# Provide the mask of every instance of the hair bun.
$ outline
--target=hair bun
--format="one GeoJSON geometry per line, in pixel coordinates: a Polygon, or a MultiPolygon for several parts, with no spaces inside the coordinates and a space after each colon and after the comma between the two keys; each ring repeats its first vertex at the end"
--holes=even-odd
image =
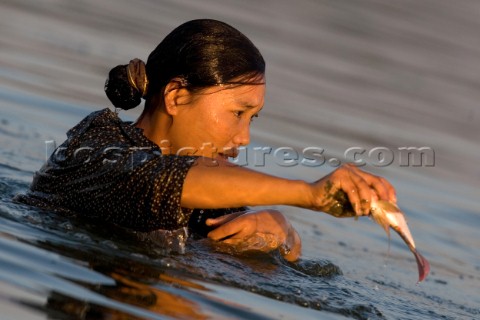
{"type": "Polygon", "coordinates": [[[148,88],[148,81],[146,73],[145,63],[139,59],[132,59],[128,65],[118,65],[111,70],[105,84],[105,91],[107,96],[114,106],[126,110],[134,108],[140,104],[141,98],[146,95],[148,88]]]}
{"type": "Polygon", "coordinates": [[[147,93],[148,85],[148,81],[146,73],[146,68],[145,63],[141,60],[137,58],[131,60],[127,67],[127,71],[128,79],[132,87],[139,91],[143,99],[147,93]]]}

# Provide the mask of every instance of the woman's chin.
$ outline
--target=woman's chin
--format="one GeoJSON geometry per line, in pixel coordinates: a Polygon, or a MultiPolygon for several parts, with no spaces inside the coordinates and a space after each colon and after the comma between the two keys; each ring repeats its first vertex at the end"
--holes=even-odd
{"type": "Polygon", "coordinates": [[[215,160],[224,161],[228,161],[229,157],[228,155],[224,154],[217,154],[215,158],[214,158],[215,160]]]}

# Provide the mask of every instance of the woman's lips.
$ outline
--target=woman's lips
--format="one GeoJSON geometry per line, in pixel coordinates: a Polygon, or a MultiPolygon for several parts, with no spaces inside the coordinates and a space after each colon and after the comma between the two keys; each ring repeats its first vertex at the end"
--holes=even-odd
{"type": "Polygon", "coordinates": [[[234,147],[230,147],[232,148],[224,148],[224,152],[223,153],[219,153],[219,155],[221,155],[226,158],[232,157],[230,158],[236,158],[238,155],[238,149],[234,147]]]}
{"type": "Polygon", "coordinates": [[[228,158],[236,158],[238,155],[238,150],[235,148],[231,148],[233,149],[229,149],[222,153],[218,153],[217,156],[217,158],[224,159],[224,160],[228,160],[228,158]]]}

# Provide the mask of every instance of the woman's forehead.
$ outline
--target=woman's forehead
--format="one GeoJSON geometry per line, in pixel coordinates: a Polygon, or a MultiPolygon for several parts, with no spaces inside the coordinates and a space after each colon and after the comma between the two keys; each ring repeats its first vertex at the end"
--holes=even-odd
{"type": "Polygon", "coordinates": [[[207,88],[198,94],[205,96],[205,97],[210,96],[220,97],[232,99],[238,103],[247,106],[255,106],[262,102],[264,98],[265,92],[265,84],[228,84],[224,85],[218,85],[207,88]]]}
{"type": "Polygon", "coordinates": [[[243,106],[248,107],[258,107],[260,104],[263,105],[263,103],[265,92],[265,84],[258,84],[253,85],[243,85],[230,89],[225,90],[230,93],[235,102],[243,106]]]}

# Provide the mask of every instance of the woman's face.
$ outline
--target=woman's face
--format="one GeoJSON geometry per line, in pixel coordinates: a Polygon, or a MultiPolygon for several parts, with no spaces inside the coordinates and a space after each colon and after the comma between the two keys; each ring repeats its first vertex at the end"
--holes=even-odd
{"type": "Polygon", "coordinates": [[[253,118],[257,116],[264,104],[265,84],[254,84],[252,85],[228,85],[211,87],[194,94],[180,95],[177,99],[178,104],[172,118],[172,122],[168,132],[168,138],[170,145],[170,154],[189,155],[197,155],[211,158],[222,157],[235,157],[238,153],[237,149],[250,143],[250,125],[253,118]]]}

